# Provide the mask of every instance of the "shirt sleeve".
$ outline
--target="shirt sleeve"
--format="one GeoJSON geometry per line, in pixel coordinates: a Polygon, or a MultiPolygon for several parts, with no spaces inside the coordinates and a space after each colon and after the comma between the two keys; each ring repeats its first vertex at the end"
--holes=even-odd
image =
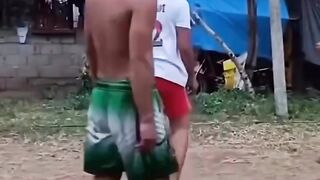
{"type": "Polygon", "coordinates": [[[188,4],[187,0],[179,0],[180,3],[176,3],[176,23],[176,27],[179,27],[191,29],[191,22],[190,11],[189,2],[188,4]]]}

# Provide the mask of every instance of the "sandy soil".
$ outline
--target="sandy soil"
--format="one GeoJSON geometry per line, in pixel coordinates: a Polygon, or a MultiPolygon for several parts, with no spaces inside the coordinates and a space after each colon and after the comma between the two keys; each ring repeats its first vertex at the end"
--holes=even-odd
{"type": "MultiPolygon", "coordinates": [[[[184,172],[183,180],[245,180],[267,180],[271,179],[276,180],[320,180],[320,164],[316,163],[320,149],[309,149],[292,152],[269,150],[262,150],[258,148],[251,148],[249,147],[238,149],[230,147],[206,146],[193,143],[190,147],[187,161],[184,172]]],[[[17,143],[10,138],[0,140],[0,180],[83,180],[92,179],[89,175],[82,173],[82,142],[79,140],[70,140],[62,142],[50,142],[33,144],[26,142],[17,143]]]]}

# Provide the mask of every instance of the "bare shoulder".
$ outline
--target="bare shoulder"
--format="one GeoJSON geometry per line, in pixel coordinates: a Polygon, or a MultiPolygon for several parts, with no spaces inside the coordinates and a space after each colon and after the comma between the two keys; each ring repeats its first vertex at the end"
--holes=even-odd
{"type": "MultiPolygon", "coordinates": [[[[156,12],[157,0],[131,0],[132,9],[133,13],[133,15],[137,14],[138,15],[149,15],[150,18],[152,18],[152,15],[156,12]]],[[[147,18],[149,17],[144,17],[147,18]]]]}
{"type": "Polygon", "coordinates": [[[138,60],[143,60],[149,66],[152,58],[152,32],[156,18],[157,0],[131,0],[132,4],[132,15],[130,29],[130,38],[129,42],[130,52],[131,59],[138,60]]]}

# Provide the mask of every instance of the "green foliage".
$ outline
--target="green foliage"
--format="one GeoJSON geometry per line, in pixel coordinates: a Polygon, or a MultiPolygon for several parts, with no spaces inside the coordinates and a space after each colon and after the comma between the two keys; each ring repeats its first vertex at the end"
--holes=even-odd
{"type": "Polygon", "coordinates": [[[87,61],[86,56],[84,56],[83,59],[83,65],[81,69],[81,73],[79,75],[78,79],[80,79],[82,83],[82,87],[81,88],[80,93],[90,93],[93,87],[93,83],[91,78],[89,74],[89,65],[87,61]]]}
{"type": "Polygon", "coordinates": [[[319,121],[320,119],[320,97],[299,96],[289,96],[289,112],[291,117],[295,119],[301,119],[315,121],[319,121]]]}
{"type": "Polygon", "coordinates": [[[36,102],[31,102],[20,100],[1,100],[0,105],[0,135],[15,134],[35,140],[45,140],[49,137],[53,136],[76,135],[83,135],[84,129],[86,122],[86,111],[89,105],[89,99],[92,87],[92,82],[87,72],[87,68],[84,66],[78,79],[80,79],[82,83],[82,87],[78,93],[69,95],[65,100],[55,100],[36,102]]]}
{"type": "MultiPolygon", "coordinates": [[[[46,140],[47,137],[57,137],[70,135],[72,136],[83,135],[86,122],[86,113],[89,103],[90,92],[86,92],[68,96],[65,100],[56,100],[31,102],[20,100],[1,100],[0,105],[0,135],[10,135],[14,134],[36,140],[46,140]]],[[[257,127],[261,127],[256,122],[274,122],[274,105],[273,96],[256,95],[254,99],[246,93],[241,91],[228,91],[222,89],[212,94],[200,94],[195,98],[196,107],[202,118],[198,115],[193,121],[198,123],[202,123],[208,121],[213,124],[207,127],[220,129],[220,137],[226,137],[222,134],[231,134],[237,131],[237,129],[252,127],[253,132],[257,127]]],[[[303,126],[303,133],[306,131],[314,132],[315,124],[320,121],[320,98],[304,96],[299,96],[289,95],[289,110],[291,117],[295,121],[289,121],[286,127],[297,127],[294,123],[289,122],[303,122],[298,124],[303,126]]]]}
{"type": "MultiPolygon", "coordinates": [[[[245,92],[237,90],[230,91],[222,89],[218,91],[211,94],[202,94],[198,95],[195,101],[197,110],[201,113],[213,116],[218,116],[222,113],[232,116],[233,115],[243,115],[254,116],[259,119],[263,119],[270,118],[274,117],[274,104],[273,95],[256,95],[254,99],[252,98],[245,92]]],[[[320,98],[316,98],[312,97],[304,96],[289,95],[289,102],[288,100],[290,117],[293,119],[314,120],[320,120],[320,98]]]]}
{"type": "Polygon", "coordinates": [[[64,108],[68,110],[84,110],[88,109],[89,105],[90,96],[89,92],[84,92],[86,93],[74,94],[76,95],[71,95],[62,103],[64,108]]]}
{"type": "Polygon", "coordinates": [[[273,112],[273,105],[271,102],[270,98],[261,95],[257,95],[254,100],[250,95],[245,92],[237,90],[230,91],[222,89],[218,91],[211,94],[200,94],[196,99],[196,106],[198,111],[205,114],[214,115],[222,112],[231,115],[241,114],[246,115],[253,115],[257,116],[265,114],[269,114],[273,112]]]}
{"type": "Polygon", "coordinates": [[[25,137],[36,140],[44,140],[51,136],[59,136],[70,135],[74,136],[79,135],[83,135],[84,130],[84,126],[86,123],[86,110],[78,110],[70,109],[66,108],[66,101],[51,101],[31,102],[20,100],[1,100],[0,105],[1,109],[0,116],[0,135],[17,135],[21,137],[25,137]]]}
{"type": "MultiPolygon", "coordinates": [[[[89,67],[85,57],[84,55],[83,60],[84,60],[82,68],[80,69],[80,73],[78,78],[77,79],[81,81],[81,86],[80,91],[76,94],[71,94],[62,104],[60,101],[62,107],[67,110],[85,110],[88,108],[89,104],[89,100],[90,96],[93,86],[92,79],[90,78],[89,71],[89,67]]],[[[58,103],[55,101],[51,101],[51,103],[58,103]]]]}

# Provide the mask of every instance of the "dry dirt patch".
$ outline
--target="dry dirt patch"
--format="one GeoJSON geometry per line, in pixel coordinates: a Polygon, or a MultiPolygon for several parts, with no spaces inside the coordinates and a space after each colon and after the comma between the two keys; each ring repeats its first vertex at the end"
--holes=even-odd
{"type": "MultiPolygon", "coordinates": [[[[211,180],[215,179],[224,180],[267,180],[271,179],[282,180],[319,180],[320,176],[320,165],[316,162],[316,158],[320,151],[320,149],[311,149],[290,153],[283,151],[262,150],[258,148],[245,148],[239,149],[230,147],[200,145],[195,142],[191,144],[186,165],[184,172],[183,180],[211,180]]],[[[14,180],[18,179],[29,180],[83,180],[92,179],[89,175],[82,173],[82,142],[79,140],[71,140],[68,142],[53,142],[27,144],[15,142],[10,139],[2,139],[0,146],[0,180],[14,180]]]]}

